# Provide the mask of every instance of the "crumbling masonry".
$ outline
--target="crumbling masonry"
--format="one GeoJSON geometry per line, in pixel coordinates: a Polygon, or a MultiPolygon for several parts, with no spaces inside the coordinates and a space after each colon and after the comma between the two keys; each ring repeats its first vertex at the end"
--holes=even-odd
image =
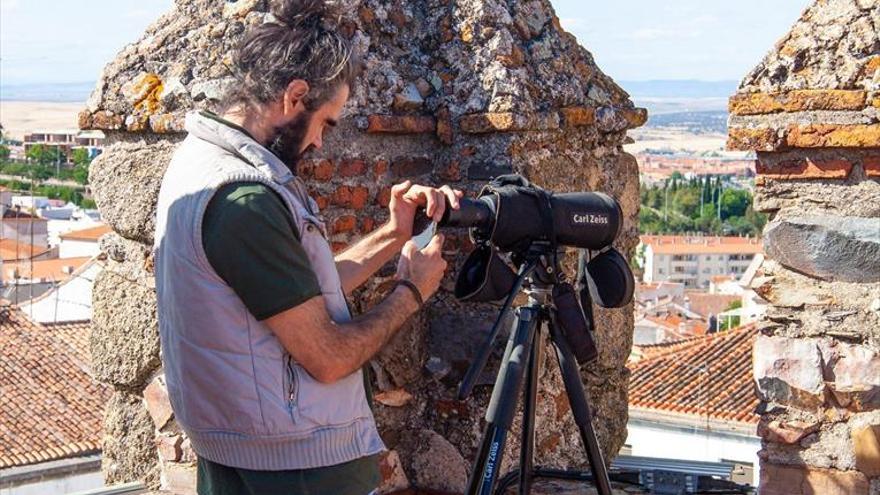
{"type": "MultiPolygon", "coordinates": [[[[492,176],[515,171],[557,191],[603,190],[620,199],[626,219],[617,247],[629,256],[637,243],[638,178],[636,160],[622,151],[626,130],[644,124],[646,111],[634,108],[627,95],[595,66],[591,55],[561,28],[548,0],[344,0],[343,30],[366,59],[366,73],[354,88],[341,125],[325,141],[324,150],[296,170],[309,185],[333,228],[333,247],[338,250],[383,222],[391,184],[406,179],[432,184],[449,183],[472,192],[492,176]]],[[[182,492],[193,489],[193,453],[173,419],[162,381],[150,247],[153,239],[156,197],[163,171],[182,134],[185,111],[215,108],[225,89],[234,83],[228,68],[234,46],[248,27],[270,20],[265,0],[177,0],[174,9],[155,22],[137,42],[124,48],[106,68],[80,120],[80,128],[105,130],[112,145],[93,165],[90,179],[100,210],[114,232],[101,240],[109,265],[95,283],[92,346],[96,376],[116,389],[105,415],[104,471],[107,482],[143,479],[151,486],[182,492]]],[[[386,491],[412,486],[461,491],[479,435],[491,372],[469,402],[454,401],[455,386],[487,331],[497,307],[459,306],[450,295],[451,272],[442,292],[372,364],[380,430],[391,452],[383,460],[386,491]]],[[[632,307],[615,310],[598,310],[600,360],[582,372],[596,409],[596,428],[609,458],[619,450],[626,436],[628,371],[623,367],[631,346],[632,307]]],[[[559,378],[550,362],[542,379],[536,441],[542,464],[582,465],[583,457],[559,378]]],[[[469,248],[465,235],[452,235],[446,253],[456,267],[469,248]]],[[[362,312],[382,296],[373,290],[388,271],[360,292],[354,304],[362,312]]]]}
{"type": "Polygon", "coordinates": [[[762,417],[758,431],[763,440],[761,455],[761,495],[877,495],[880,491],[880,33],[880,3],[876,0],[820,0],[806,11],[790,32],[744,80],[730,103],[730,148],[757,151],[756,209],[772,214],[763,236],[768,260],[754,288],[772,304],[754,347],[753,366],[762,417]]]}

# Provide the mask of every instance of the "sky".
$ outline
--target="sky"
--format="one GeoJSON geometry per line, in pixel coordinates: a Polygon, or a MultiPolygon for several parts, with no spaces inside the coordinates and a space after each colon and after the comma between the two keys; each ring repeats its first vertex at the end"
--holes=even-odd
{"type": "MultiPolygon", "coordinates": [[[[739,80],[752,68],[796,20],[811,0],[574,0],[551,0],[564,27],[577,36],[582,45],[592,52],[600,68],[614,79],[632,81],[666,79],[739,80]]],[[[162,13],[171,9],[173,0],[0,0],[0,85],[51,84],[95,81],[103,67],[126,44],[137,40],[145,28],[162,13]]]]}

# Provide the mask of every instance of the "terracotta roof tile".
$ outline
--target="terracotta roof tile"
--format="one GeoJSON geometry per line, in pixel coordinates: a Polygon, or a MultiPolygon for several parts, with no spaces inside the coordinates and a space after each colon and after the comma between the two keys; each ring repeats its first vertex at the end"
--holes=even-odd
{"type": "Polygon", "coordinates": [[[639,237],[642,244],[650,245],[654,254],[755,254],[763,252],[763,246],[760,239],[747,237],[692,236],[650,235],[643,235],[639,237]]]}
{"type": "Polygon", "coordinates": [[[108,233],[112,230],[109,225],[102,224],[97,226],[70,232],[60,235],[61,240],[69,240],[92,241],[97,242],[100,237],[108,233]]]}
{"type": "Polygon", "coordinates": [[[102,417],[104,406],[111,393],[110,388],[94,382],[87,372],[88,357],[83,354],[82,332],[83,326],[51,329],[29,321],[18,309],[7,308],[0,311],[0,469],[27,464],[38,463],[100,451],[102,417]]]}
{"type": "Polygon", "coordinates": [[[751,359],[752,346],[756,333],[754,324],[728,331],[694,338],[681,342],[640,347],[644,359],[628,365],[631,371],[629,394],[629,407],[707,417],[714,419],[756,424],[759,416],[754,412],[759,400],[754,393],[751,359]]]}
{"type": "Polygon", "coordinates": [[[12,261],[25,259],[45,253],[49,251],[49,249],[24,243],[17,242],[13,239],[5,239],[0,239],[0,255],[3,261],[12,261]]]}

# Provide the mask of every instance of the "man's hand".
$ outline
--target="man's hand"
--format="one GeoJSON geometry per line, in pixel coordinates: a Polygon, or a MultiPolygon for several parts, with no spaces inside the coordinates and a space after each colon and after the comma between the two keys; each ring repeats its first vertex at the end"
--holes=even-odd
{"type": "Polygon", "coordinates": [[[406,181],[392,187],[389,207],[390,215],[389,224],[400,238],[408,239],[413,236],[413,225],[417,209],[421,206],[425,207],[427,216],[438,222],[442,217],[448,204],[454,209],[459,209],[459,200],[464,193],[458,190],[453,190],[448,184],[438,188],[417,185],[413,185],[411,181],[406,181]]]}
{"type": "Polygon", "coordinates": [[[397,269],[397,278],[411,281],[417,286],[423,299],[427,300],[437,291],[444,275],[448,263],[441,256],[444,237],[441,233],[434,236],[429,244],[423,250],[418,250],[413,241],[408,241],[402,250],[397,269]]]}

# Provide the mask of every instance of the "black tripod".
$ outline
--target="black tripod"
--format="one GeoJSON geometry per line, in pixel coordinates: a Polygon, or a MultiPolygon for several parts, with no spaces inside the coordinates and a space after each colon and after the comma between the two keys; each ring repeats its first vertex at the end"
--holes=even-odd
{"type": "Polygon", "coordinates": [[[558,324],[556,309],[553,300],[553,287],[560,272],[555,254],[549,256],[533,253],[521,266],[517,282],[505,302],[491,335],[462,382],[459,397],[464,398],[470,394],[476,377],[485,365],[505,314],[519,290],[525,285],[528,303],[515,309],[515,317],[485,417],[486,423],[482,441],[468,483],[467,495],[491,495],[497,484],[500,491],[518,480],[520,495],[530,494],[533,479],[542,477],[593,481],[600,495],[611,495],[611,486],[601,451],[592,426],[590,410],[574,355],[558,324]],[[543,338],[547,331],[555,351],[574,419],[579,429],[593,475],[538,468],[534,467],[535,415],[539,368],[543,355],[543,338]],[[497,483],[505,445],[515,412],[524,375],[526,378],[519,471],[510,473],[497,483]]]}

